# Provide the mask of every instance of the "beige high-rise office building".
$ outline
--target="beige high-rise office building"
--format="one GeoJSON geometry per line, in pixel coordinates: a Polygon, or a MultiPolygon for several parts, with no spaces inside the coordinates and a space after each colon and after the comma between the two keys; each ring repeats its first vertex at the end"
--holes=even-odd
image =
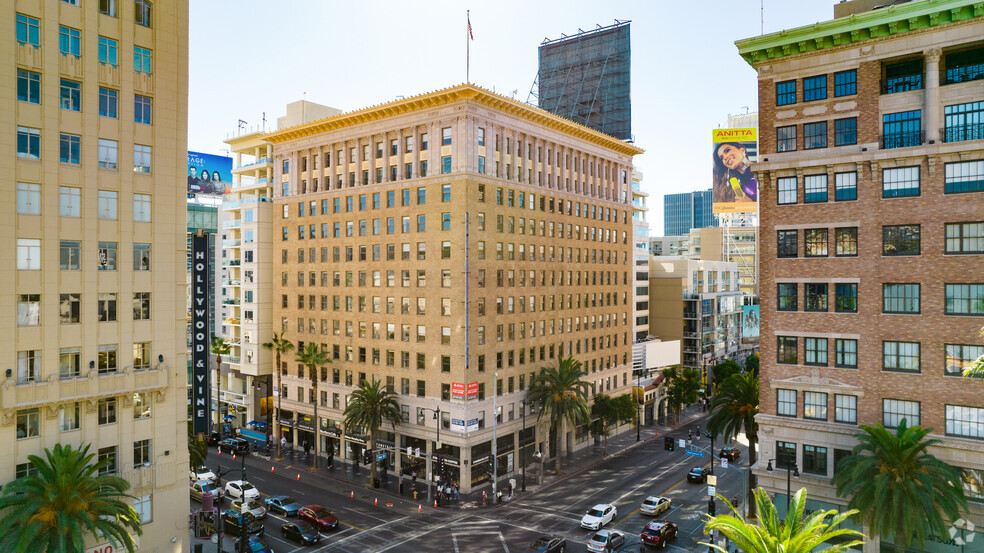
{"type": "Polygon", "coordinates": [[[2,9],[3,28],[16,31],[0,41],[0,55],[14,63],[2,76],[0,138],[2,187],[11,200],[0,207],[3,228],[2,255],[13,262],[0,268],[0,282],[5,283],[0,322],[0,442],[0,484],[32,472],[27,458],[57,444],[89,445],[98,458],[112,458],[110,469],[128,481],[143,523],[140,551],[169,552],[188,551],[187,420],[185,329],[185,173],[187,122],[188,2],[17,0],[2,9]]]}
{"type": "MultiPolygon", "coordinates": [[[[440,424],[440,458],[448,476],[466,491],[487,482],[494,438],[500,478],[519,474],[521,462],[543,447],[542,427],[534,431],[535,415],[524,417],[523,399],[533,374],[568,354],[583,362],[593,393],[626,394],[631,386],[633,255],[631,173],[635,146],[535,108],[468,84],[277,130],[266,137],[273,145],[274,203],[274,327],[297,345],[314,343],[328,349],[334,362],[320,370],[317,390],[294,358],[285,359],[280,418],[292,442],[314,441],[313,401],[319,401],[321,447],[333,448],[336,459],[360,460],[365,437],[360,429],[343,429],[341,422],[347,396],[363,379],[378,379],[398,394],[404,420],[395,432],[386,424],[378,446],[399,449],[382,462],[397,470],[423,461],[406,457],[406,446],[434,453],[440,424]]],[[[587,445],[588,430],[568,428],[568,449],[587,445]]]]}

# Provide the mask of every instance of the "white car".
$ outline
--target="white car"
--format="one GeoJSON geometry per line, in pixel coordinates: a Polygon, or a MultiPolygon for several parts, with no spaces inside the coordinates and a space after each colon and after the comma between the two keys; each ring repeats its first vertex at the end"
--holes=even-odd
{"type": "Polygon", "coordinates": [[[599,553],[604,553],[617,549],[625,544],[625,534],[621,532],[613,530],[603,530],[598,531],[587,543],[587,549],[592,552],[599,553]]]}
{"type": "Polygon", "coordinates": [[[671,507],[671,500],[668,498],[656,496],[650,496],[645,499],[640,508],[640,512],[645,515],[656,516],[669,511],[671,507]]]}
{"type": "Polygon", "coordinates": [[[259,499],[260,495],[258,490],[253,485],[246,481],[240,480],[228,482],[225,487],[226,496],[232,499],[237,499],[245,497],[247,499],[259,499]]]}
{"type": "Polygon", "coordinates": [[[191,482],[197,482],[203,480],[216,481],[216,475],[211,471],[202,465],[201,467],[191,469],[189,472],[189,477],[191,482]]]}
{"type": "Polygon", "coordinates": [[[591,530],[598,530],[611,521],[616,517],[617,513],[615,506],[608,504],[598,504],[588,510],[586,514],[582,517],[580,527],[591,530]]]}

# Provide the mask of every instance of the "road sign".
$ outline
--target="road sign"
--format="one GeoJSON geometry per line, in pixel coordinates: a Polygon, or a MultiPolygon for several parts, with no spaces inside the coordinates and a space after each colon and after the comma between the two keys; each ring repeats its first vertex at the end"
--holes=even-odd
{"type": "Polygon", "coordinates": [[[686,440],[681,438],[682,439],[678,439],[678,447],[682,448],[686,447],[686,440]]]}
{"type": "Polygon", "coordinates": [[[717,476],[712,474],[707,476],[707,483],[712,486],[716,486],[716,484],[717,476]]]}
{"type": "Polygon", "coordinates": [[[728,458],[724,457],[720,458],[721,465],[723,468],[727,468],[728,466],[728,458]]]}
{"type": "Polygon", "coordinates": [[[384,453],[380,453],[376,456],[376,460],[378,461],[382,461],[386,459],[387,455],[385,452],[384,453]]]}
{"type": "Polygon", "coordinates": [[[713,497],[715,495],[716,491],[716,486],[712,485],[708,485],[707,489],[708,491],[708,495],[713,497]]]}
{"type": "Polygon", "coordinates": [[[704,457],[704,453],[700,451],[697,451],[688,449],[687,451],[686,449],[686,454],[691,456],[703,458],[704,457]]]}

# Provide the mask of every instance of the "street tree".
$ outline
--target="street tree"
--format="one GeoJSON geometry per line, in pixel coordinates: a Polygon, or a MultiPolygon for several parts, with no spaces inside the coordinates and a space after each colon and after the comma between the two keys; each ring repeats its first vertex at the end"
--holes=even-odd
{"type": "Polygon", "coordinates": [[[231,345],[222,338],[212,334],[210,346],[211,353],[216,357],[215,373],[216,415],[216,431],[221,435],[222,422],[221,417],[221,398],[220,394],[221,386],[221,368],[222,356],[230,353],[231,349],[231,345]]]}
{"type": "MultiPolygon", "coordinates": [[[[759,379],[749,371],[745,373],[732,375],[719,386],[710,406],[710,417],[707,424],[708,431],[715,436],[721,436],[726,443],[743,432],[749,443],[749,465],[754,466],[757,461],[758,426],[755,417],[759,410],[759,379]]],[[[748,505],[754,509],[754,499],[751,494],[756,484],[755,476],[750,474],[748,501],[748,505]]],[[[750,516],[755,516],[752,510],[750,516]]]]}
{"type": "Polygon", "coordinates": [[[590,413],[587,401],[587,392],[590,386],[587,382],[580,380],[583,374],[581,362],[571,357],[559,359],[556,367],[542,367],[531,383],[527,398],[527,402],[543,405],[538,416],[539,421],[546,415],[550,423],[550,427],[557,435],[558,461],[555,472],[560,475],[560,460],[567,455],[567,425],[571,424],[575,426],[589,423],[590,413]]]}
{"type": "Polygon", "coordinates": [[[331,359],[328,353],[313,343],[308,343],[301,351],[297,352],[296,360],[308,369],[312,388],[314,392],[313,410],[314,426],[314,470],[319,468],[318,452],[320,439],[320,420],[318,417],[318,401],[319,397],[318,382],[318,376],[319,368],[331,363],[331,359]]]}
{"type": "Polygon", "coordinates": [[[108,467],[112,459],[93,462],[95,455],[89,452],[89,444],[77,450],[70,445],[55,444],[53,448],[44,450],[44,458],[33,454],[27,458],[34,473],[14,480],[6,484],[0,497],[0,524],[5,530],[0,536],[0,551],[80,553],[84,550],[86,538],[97,539],[105,536],[126,548],[129,553],[135,553],[133,534],[142,534],[139,515],[128,501],[134,498],[126,494],[131,484],[117,476],[99,473],[108,467]]]}
{"type": "Polygon", "coordinates": [[[680,413],[685,406],[695,403],[698,399],[701,386],[701,379],[700,372],[696,369],[683,367],[678,364],[663,370],[667,384],[667,403],[674,417],[674,421],[678,422],[680,413]]]}
{"type": "Polygon", "coordinates": [[[281,376],[283,372],[281,360],[281,355],[289,352],[294,349],[294,344],[285,338],[283,334],[274,333],[270,342],[263,343],[261,347],[275,352],[276,356],[276,362],[273,373],[277,377],[274,386],[274,391],[277,396],[278,402],[276,417],[274,419],[276,422],[275,440],[277,444],[278,458],[282,458],[282,451],[280,443],[281,428],[279,420],[280,410],[280,402],[283,394],[281,390],[281,376]]]}
{"type": "Polygon", "coordinates": [[[741,366],[733,360],[729,359],[726,359],[712,366],[712,370],[715,389],[730,376],[742,372],[741,366]]]}
{"type": "MultiPolygon", "coordinates": [[[[375,450],[375,439],[383,422],[390,422],[395,430],[402,420],[402,416],[396,394],[383,385],[376,378],[371,381],[363,380],[350,396],[343,415],[346,432],[353,431],[360,428],[369,434],[366,444],[370,451],[375,450]]],[[[376,483],[377,464],[373,458],[371,462],[370,479],[370,486],[376,483]]]]}
{"type": "Polygon", "coordinates": [[[613,424],[616,429],[618,425],[635,421],[638,416],[638,405],[629,394],[625,394],[615,397],[604,394],[596,394],[591,409],[591,416],[596,419],[596,433],[603,436],[604,447],[603,456],[608,454],[608,444],[607,439],[613,432],[613,424]]]}
{"type": "Polygon", "coordinates": [[[744,371],[752,373],[757,377],[759,372],[759,367],[760,359],[758,353],[754,353],[746,357],[744,365],[744,371]]]}
{"type": "Polygon", "coordinates": [[[883,538],[893,536],[897,551],[905,551],[914,537],[922,548],[930,535],[944,535],[948,531],[943,517],[951,521],[959,519],[961,511],[967,512],[967,501],[963,488],[961,471],[929,453],[927,448],[942,442],[937,439],[924,439],[932,431],[918,425],[909,427],[903,417],[894,434],[882,425],[859,427],[863,431],[854,435],[858,442],[851,453],[838,463],[832,482],[836,487],[839,497],[850,497],[848,508],[860,510],[857,518],[863,521],[868,532],[883,538]]]}
{"type": "MultiPolygon", "coordinates": [[[[705,529],[705,534],[716,529],[723,534],[744,553],[808,553],[825,544],[830,545],[821,550],[827,553],[845,553],[862,544],[865,536],[854,530],[837,527],[853,514],[858,512],[854,510],[840,513],[835,510],[816,510],[806,515],[806,489],[802,488],[793,495],[785,520],[780,519],[777,509],[764,489],[758,487],[754,497],[760,517],[756,523],[748,522],[722,495],[718,494],[719,502],[731,509],[732,515],[709,516],[705,529]],[[834,539],[837,543],[829,544],[834,539]]],[[[728,553],[728,550],[714,544],[700,543],[722,553],[728,553]]]]}
{"type": "Polygon", "coordinates": [[[207,458],[208,450],[207,441],[201,436],[194,434],[189,434],[188,438],[189,442],[189,456],[190,466],[193,468],[204,466],[207,458]]]}

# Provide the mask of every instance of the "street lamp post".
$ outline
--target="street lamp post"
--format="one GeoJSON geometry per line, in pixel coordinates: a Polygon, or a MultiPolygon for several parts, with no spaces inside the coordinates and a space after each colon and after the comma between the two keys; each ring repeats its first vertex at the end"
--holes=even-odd
{"type": "MultiPolygon", "coordinates": [[[[436,448],[439,452],[441,448],[440,435],[440,428],[442,424],[442,421],[440,417],[442,411],[439,407],[435,409],[423,407],[423,410],[434,412],[434,420],[436,420],[436,440],[437,445],[436,448]]],[[[427,451],[427,466],[426,468],[428,485],[427,488],[427,498],[429,503],[432,499],[432,486],[433,476],[431,472],[432,467],[431,463],[432,453],[427,451]]],[[[438,472],[440,472],[441,464],[439,454],[438,455],[438,472]]]]}
{"type": "MultiPolygon", "coordinates": [[[[800,476],[797,465],[795,462],[791,464],[787,464],[786,471],[787,469],[787,493],[786,518],[788,518],[790,505],[791,485],[791,476],[794,475],[798,477],[800,476]]],[[[773,470],[772,462],[777,460],[775,459],[769,459],[767,465],[766,471],[771,473],[773,470]]]]}

